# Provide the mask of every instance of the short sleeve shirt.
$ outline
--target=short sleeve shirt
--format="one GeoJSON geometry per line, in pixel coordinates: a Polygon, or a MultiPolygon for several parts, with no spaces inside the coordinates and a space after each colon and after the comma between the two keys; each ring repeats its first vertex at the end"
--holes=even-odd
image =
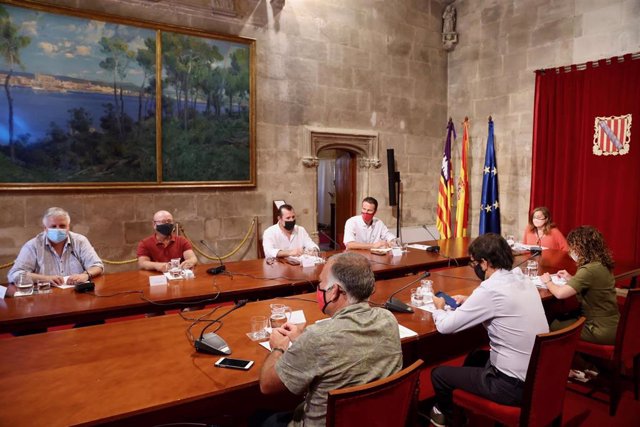
{"type": "Polygon", "coordinates": [[[137,250],[137,257],[144,256],[149,257],[150,260],[154,262],[170,262],[171,259],[180,258],[182,262],[184,259],[183,255],[185,251],[192,249],[192,246],[187,239],[181,236],[172,235],[172,237],[167,246],[165,247],[163,243],[158,241],[155,235],[153,235],[139,242],[137,250]]]}
{"type": "Polygon", "coordinates": [[[567,285],[572,287],[576,292],[576,296],[581,305],[582,314],[586,317],[585,327],[595,342],[613,344],[615,338],[619,316],[615,290],[615,279],[611,272],[599,262],[592,262],[579,267],[575,275],[569,281],[567,285]]]}
{"type": "MultiPolygon", "coordinates": [[[[304,417],[302,426],[325,426],[328,392],[335,389],[367,383],[390,375],[402,369],[402,353],[397,322],[394,316],[386,310],[371,307],[366,303],[358,303],[346,307],[339,311],[329,320],[309,326],[277,362],[275,367],[277,374],[288,390],[297,395],[306,394],[304,405],[304,417]]],[[[299,425],[294,421],[289,425],[299,425]]]]}

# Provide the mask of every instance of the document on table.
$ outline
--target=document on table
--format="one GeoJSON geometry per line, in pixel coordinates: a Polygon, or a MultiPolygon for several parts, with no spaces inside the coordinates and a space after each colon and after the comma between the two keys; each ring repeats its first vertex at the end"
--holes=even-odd
{"type": "Polygon", "coordinates": [[[52,282],[52,286],[62,289],[67,289],[74,288],[74,285],[71,285],[67,284],[67,280],[69,276],[65,276],[63,277],[64,281],[62,284],[56,284],[52,282]]]}
{"type": "MultiPolygon", "coordinates": [[[[537,287],[543,289],[547,289],[547,287],[542,281],[540,276],[536,276],[534,277],[529,277],[530,281],[537,287]]],[[[553,283],[560,286],[564,285],[568,282],[566,280],[561,278],[555,274],[550,275],[550,276],[553,283]]]]}

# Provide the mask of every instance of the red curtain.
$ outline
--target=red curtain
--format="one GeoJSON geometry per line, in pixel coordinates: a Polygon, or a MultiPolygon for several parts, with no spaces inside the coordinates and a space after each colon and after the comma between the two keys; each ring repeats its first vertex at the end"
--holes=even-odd
{"type": "Polygon", "coordinates": [[[551,211],[553,219],[565,235],[578,225],[593,225],[603,233],[617,263],[622,266],[640,265],[640,59],[632,59],[632,55],[625,55],[622,62],[615,58],[598,61],[597,66],[590,62],[582,71],[575,67],[537,71],[534,114],[531,209],[537,206],[547,206],[551,211]],[[597,155],[593,153],[595,117],[621,116],[631,113],[632,119],[629,153],[622,155],[597,155]]]}

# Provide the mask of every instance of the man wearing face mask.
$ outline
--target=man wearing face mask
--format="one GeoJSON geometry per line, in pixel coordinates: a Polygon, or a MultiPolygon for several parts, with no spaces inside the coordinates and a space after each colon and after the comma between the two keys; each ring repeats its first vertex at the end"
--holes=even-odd
{"type": "Polygon", "coordinates": [[[454,333],[481,324],[487,329],[491,351],[475,351],[468,357],[463,367],[438,367],[433,370],[431,376],[437,403],[431,411],[431,422],[436,426],[444,426],[452,411],[452,394],[454,389],[461,389],[484,397],[504,405],[520,405],[528,366],[536,335],[549,331],[541,299],[537,290],[524,275],[517,275],[512,272],[513,256],[511,249],[505,239],[493,232],[480,236],[470,244],[468,249],[471,259],[470,265],[482,282],[468,297],[459,295],[453,297],[460,306],[454,311],[444,311],[445,303],[442,298],[434,297],[435,310],[433,317],[437,330],[444,334],[454,333]]]}
{"type": "Polygon", "coordinates": [[[325,426],[328,391],[366,383],[388,376],[402,369],[402,353],[397,321],[389,311],[379,308],[372,308],[367,301],[374,290],[375,280],[368,261],[361,255],[349,252],[332,256],[321,272],[316,294],[318,309],[332,318],[328,321],[316,323],[303,330],[295,324],[287,323],[280,328],[274,329],[270,337],[271,354],[267,356],[260,375],[260,386],[262,393],[269,394],[288,391],[296,395],[306,394],[305,401],[299,405],[293,413],[277,413],[268,418],[263,425],[316,426],[325,426]]]}
{"type": "Polygon", "coordinates": [[[9,281],[15,283],[21,273],[27,273],[33,281],[42,280],[58,285],[66,283],[72,285],[89,281],[103,272],[104,266],[91,244],[85,236],[70,231],[70,217],[67,211],[58,207],[51,207],[45,211],[42,221],[45,230],[29,241],[21,248],[20,252],[8,274],[9,281]]]}
{"type": "Polygon", "coordinates": [[[188,240],[181,236],[177,236],[174,232],[175,228],[173,217],[168,211],[160,210],[153,215],[153,224],[154,234],[145,239],[140,242],[137,249],[138,265],[140,269],[164,272],[168,271],[170,259],[181,258],[181,268],[186,269],[192,269],[197,263],[197,258],[188,240]]]}
{"type": "Polygon", "coordinates": [[[343,241],[347,249],[365,249],[385,247],[390,247],[390,243],[395,237],[388,229],[382,221],[374,216],[377,211],[378,203],[376,199],[372,197],[366,197],[362,202],[361,215],[357,215],[348,219],[345,224],[344,236],[343,241]]]}
{"type": "Polygon", "coordinates": [[[307,232],[302,226],[296,225],[296,214],[292,206],[288,204],[283,204],[279,209],[278,222],[265,230],[263,234],[263,249],[266,257],[270,258],[294,256],[298,256],[302,255],[305,249],[312,249],[319,250],[318,245],[312,240],[307,232]]]}

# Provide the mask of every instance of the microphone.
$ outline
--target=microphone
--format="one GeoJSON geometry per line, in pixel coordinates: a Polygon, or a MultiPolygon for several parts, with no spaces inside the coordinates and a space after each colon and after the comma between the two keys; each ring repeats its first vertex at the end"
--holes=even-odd
{"type": "Polygon", "coordinates": [[[227,355],[231,354],[231,350],[227,343],[220,336],[213,332],[205,334],[206,329],[240,307],[244,306],[249,301],[245,299],[244,300],[240,300],[235,304],[233,308],[212,321],[204,327],[198,339],[194,341],[194,346],[197,352],[212,354],[222,354],[227,355]]]}
{"type": "Polygon", "coordinates": [[[387,302],[385,302],[384,307],[390,311],[405,313],[413,313],[413,309],[409,306],[400,300],[393,297],[400,292],[404,290],[413,284],[425,278],[430,276],[430,272],[426,271],[416,279],[403,286],[391,294],[387,302]]]}
{"type": "Polygon", "coordinates": [[[206,271],[208,274],[215,275],[222,273],[226,271],[226,267],[223,263],[221,258],[217,255],[216,251],[211,248],[203,238],[200,242],[202,244],[214,254],[218,260],[220,264],[219,266],[210,268],[206,271]]]}
{"type": "MultiPolygon", "coordinates": [[[[436,246],[431,246],[427,247],[426,251],[429,252],[433,252],[437,253],[449,261],[448,264],[450,267],[452,259],[455,262],[456,266],[460,266],[457,259],[455,258],[450,257],[440,252],[440,246],[438,245],[434,245],[436,246]]],[[[435,237],[426,225],[422,225],[422,226],[434,240],[439,240],[435,238],[435,237]]]]}
{"type": "MultiPolygon", "coordinates": [[[[426,250],[428,252],[434,252],[439,253],[440,249],[440,247],[439,245],[435,245],[433,246],[428,246],[426,250]]],[[[428,234],[432,237],[432,239],[437,241],[438,240],[432,233],[427,226],[423,224],[422,227],[422,228],[426,230],[428,234]]]]}
{"type": "Polygon", "coordinates": [[[341,244],[340,244],[332,238],[326,233],[321,230],[318,230],[318,233],[321,234],[331,241],[330,242],[334,244],[336,249],[341,249],[343,248],[341,244]]]}

